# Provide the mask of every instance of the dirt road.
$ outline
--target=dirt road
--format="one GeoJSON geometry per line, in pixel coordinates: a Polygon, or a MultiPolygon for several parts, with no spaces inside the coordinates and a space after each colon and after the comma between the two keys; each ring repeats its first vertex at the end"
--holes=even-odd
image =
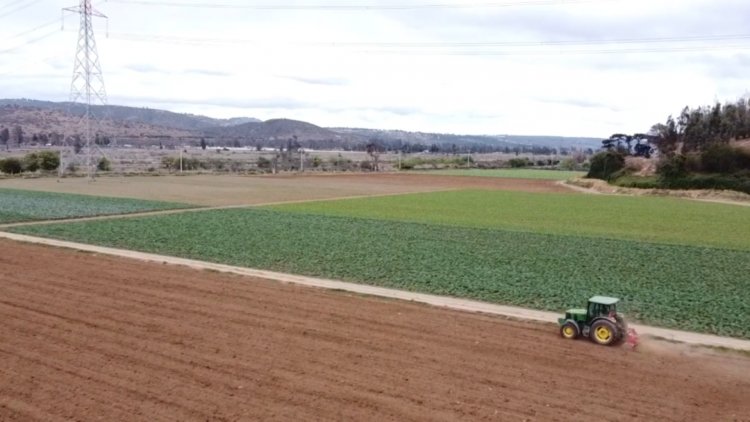
{"type": "Polygon", "coordinates": [[[646,348],[640,352],[598,347],[584,341],[574,342],[560,340],[548,325],[445,310],[412,303],[352,295],[242,277],[0,240],[0,420],[249,420],[457,420],[750,420],[750,360],[732,355],[686,356],[675,351],[646,348]]]}

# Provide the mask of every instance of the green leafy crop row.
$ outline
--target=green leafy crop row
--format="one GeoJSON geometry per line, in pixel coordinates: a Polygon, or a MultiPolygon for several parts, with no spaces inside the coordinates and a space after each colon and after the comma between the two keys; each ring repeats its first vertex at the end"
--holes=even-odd
{"type": "Polygon", "coordinates": [[[674,198],[568,194],[548,194],[516,192],[468,190],[303,203],[272,206],[278,210],[325,215],[419,222],[455,226],[504,229],[542,233],[601,237],[672,244],[719,247],[750,250],[750,207],[693,201],[674,198]]]}
{"type": "Polygon", "coordinates": [[[118,198],[111,198],[81,195],[41,192],[7,189],[0,189],[0,223],[9,223],[42,220],[114,214],[121,214],[165,209],[184,208],[188,205],[163,202],[118,198]]]}
{"type": "Polygon", "coordinates": [[[11,229],[18,232],[250,267],[344,280],[558,311],[581,304],[594,293],[622,297],[625,311],[631,318],[657,325],[739,337],[750,338],[750,251],[674,245],[489,229],[292,213],[268,210],[235,209],[137,218],[22,227],[11,229]]]}

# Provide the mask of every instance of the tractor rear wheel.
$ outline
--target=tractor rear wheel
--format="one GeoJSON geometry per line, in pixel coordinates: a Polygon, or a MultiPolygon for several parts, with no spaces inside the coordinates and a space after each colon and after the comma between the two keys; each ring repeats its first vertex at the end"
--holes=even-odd
{"type": "Polygon", "coordinates": [[[566,321],[561,327],[560,332],[562,337],[566,339],[575,339],[579,336],[580,332],[577,324],[571,321],[566,321]]]}
{"type": "Polygon", "coordinates": [[[618,333],[616,325],[610,321],[603,319],[594,322],[591,327],[590,336],[591,339],[598,344],[603,345],[611,345],[615,343],[620,336],[620,333],[618,333]]]}

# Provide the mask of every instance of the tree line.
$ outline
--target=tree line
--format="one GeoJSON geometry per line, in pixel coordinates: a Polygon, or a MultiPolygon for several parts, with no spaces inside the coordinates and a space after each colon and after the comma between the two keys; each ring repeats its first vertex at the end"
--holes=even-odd
{"type": "Polygon", "coordinates": [[[686,106],[676,119],[670,115],[664,123],[658,123],[651,127],[651,134],[656,137],[657,145],[660,152],[666,155],[673,155],[679,152],[683,154],[704,151],[716,145],[727,144],[733,140],[750,138],[750,98],[742,98],[733,103],[721,104],[717,103],[712,106],[704,106],[692,109],[686,106]]]}
{"type": "Polygon", "coordinates": [[[654,124],[648,133],[631,135],[615,134],[601,143],[603,151],[592,157],[589,176],[612,181],[618,184],[636,187],[730,189],[750,193],[750,151],[742,149],[731,142],[750,138],[750,98],[741,98],[735,102],[694,108],[685,107],[676,119],[671,114],[664,123],[654,124]],[[656,169],[657,179],[632,178],[624,158],[629,155],[649,156],[655,149],[660,154],[656,169]]]}

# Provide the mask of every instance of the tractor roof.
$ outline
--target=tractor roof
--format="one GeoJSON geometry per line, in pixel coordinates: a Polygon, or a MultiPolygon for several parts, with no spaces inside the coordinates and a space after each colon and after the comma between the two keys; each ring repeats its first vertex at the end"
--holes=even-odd
{"type": "Polygon", "coordinates": [[[618,303],[620,299],[612,297],[602,296],[594,296],[589,299],[589,302],[597,303],[605,305],[610,305],[618,303]]]}

